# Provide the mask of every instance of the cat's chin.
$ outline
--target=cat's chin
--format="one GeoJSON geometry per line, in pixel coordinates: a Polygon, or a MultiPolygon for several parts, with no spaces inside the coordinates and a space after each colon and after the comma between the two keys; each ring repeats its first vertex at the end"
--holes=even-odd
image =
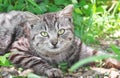
{"type": "Polygon", "coordinates": [[[48,52],[52,52],[55,53],[53,52],[57,53],[62,50],[59,48],[50,48],[49,47],[48,52]]]}
{"type": "Polygon", "coordinates": [[[50,48],[46,49],[45,53],[46,51],[46,54],[58,54],[62,52],[63,52],[62,48],[57,47],[55,48],[50,48]]]}
{"type": "Polygon", "coordinates": [[[58,46],[54,47],[48,47],[51,49],[56,50],[54,49],[59,49],[61,47],[56,47],[58,46]]]}

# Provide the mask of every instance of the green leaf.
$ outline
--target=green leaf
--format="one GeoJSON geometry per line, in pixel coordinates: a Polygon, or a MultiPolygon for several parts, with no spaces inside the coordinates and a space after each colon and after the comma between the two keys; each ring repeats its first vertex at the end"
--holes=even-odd
{"type": "Polygon", "coordinates": [[[79,14],[82,14],[82,12],[79,8],[75,8],[75,12],[79,14]]]}
{"type": "Polygon", "coordinates": [[[50,12],[56,11],[60,9],[61,8],[59,8],[55,5],[50,5],[48,8],[50,12]]]}
{"type": "Polygon", "coordinates": [[[19,76],[15,76],[13,77],[11,78],[25,78],[27,77],[19,76]]]}
{"type": "Polygon", "coordinates": [[[14,7],[15,10],[21,10],[22,11],[25,6],[25,4],[16,4],[14,7]]]}
{"type": "Polygon", "coordinates": [[[104,13],[104,8],[101,6],[100,6],[96,8],[96,12],[100,13],[104,13]]]}
{"type": "MultiPolygon", "coordinates": [[[[47,5],[45,3],[41,3],[39,6],[41,9],[41,13],[45,13],[47,10],[47,5]]],[[[39,12],[40,12],[40,11],[39,10],[39,12]]]]}
{"type": "Polygon", "coordinates": [[[40,7],[41,6],[39,6],[32,0],[28,0],[29,4],[30,3],[41,11],[42,11],[40,7]]]}
{"type": "Polygon", "coordinates": [[[114,53],[116,53],[119,57],[120,55],[120,47],[119,49],[116,45],[112,44],[110,45],[114,53]]]}
{"type": "Polygon", "coordinates": [[[0,55],[0,60],[2,64],[5,64],[6,58],[7,57],[1,56],[0,55]]]}
{"type": "Polygon", "coordinates": [[[11,5],[9,5],[7,9],[7,11],[9,11],[13,10],[13,6],[11,5]]]}
{"type": "Polygon", "coordinates": [[[10,56],[10,53],[7,53],[3,56],[8,57],[10,56]]]}
{"type": "Polygon", "coordinates": [[[110,55],[98,55],[100,56],[95,56],[89,57],[85,59],[79,61],[72,66],[69,70],[71,72],[72,72],[83,65],[88,63],[93,62],[97,60],[102,60],[107,58],[114,57],[110,55]]]}
{"type": "Polygon", "coordinates": [[[54,0],[55,4],[58,5],[63,5],[64,2],[65,4],[65,0],[54,0]]]}
{"type": "Polygon", "coordinates": [[[76,0],[72,0],[72,4],[73,2],[74,4],[79,2],[76,0]]]}
{"type": "Polygon", "coordinates": [[[10,53],[5,54],[4,56],[0,56],[0,65],[5,66],[11,66],[11,64],[9,60],[7,58],[9,57],[10,53]]]}
{"type": "Polygon", "coordinates": [[[68,63],[66,62],[62,62],[57,66],[65,73],[68,68],[68,63]]]}
{"type": "Polygon", "coordinates": [[[35,74],[31,73],[29,73],[27,77],[28,78],[43,78],[35,74]]]}

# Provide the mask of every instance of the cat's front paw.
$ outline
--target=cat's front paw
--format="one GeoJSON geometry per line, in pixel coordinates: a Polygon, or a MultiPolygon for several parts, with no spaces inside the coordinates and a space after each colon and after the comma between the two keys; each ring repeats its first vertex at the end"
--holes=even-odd
{"type": "Polygon", "coordinates": [[[45,71],[45,73],[48,77],[49,78],[63,78],[63,74],[61,70],[60,69],[52,68],[50,69],[45,71]]]}
{"type": "Polygon", "coordinates": [[[109,68],[115,68],[120,69],[120,61],[116,59],[112,58],[109,58],[105,60],[105,64],[104,67],[109,68]]]}

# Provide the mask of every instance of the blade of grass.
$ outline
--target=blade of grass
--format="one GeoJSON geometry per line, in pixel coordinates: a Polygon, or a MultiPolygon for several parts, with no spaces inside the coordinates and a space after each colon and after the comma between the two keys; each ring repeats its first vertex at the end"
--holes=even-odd
{"type": "Polygon", "coordinates": [[[116,46],[113,44],[110,45],[114,53],[118,55],[119,57],[120,55],[120,49],[116,46]]]}
{"type": "Polygon", "coordinates": [[[97,60],[102,60],[107,58],[114,57],[110,55],[98,55],[100,56],[95,56],[89,57],[85,59],[79,61],[72,66],[69,70],[71,72],[72,72],[83,65],[88,63],[93,62],[97,60]]]}
{"type": "Polygon", "coordinates": [[[32,4],[32,5],[36,7],[41,11],[43,10],[39,7],[41,6],[39,6],[32,0],[28,0],[28,2],[32,4]]]}

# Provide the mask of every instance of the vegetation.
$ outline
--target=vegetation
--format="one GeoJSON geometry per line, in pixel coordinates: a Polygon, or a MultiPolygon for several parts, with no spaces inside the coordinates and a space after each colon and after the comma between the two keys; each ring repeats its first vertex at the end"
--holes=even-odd
{"type": "Polygon", "coordinates": [[[119,33],[117,36],[117,32],[120,31],[120,13],[120,2],[117,0],[79,0],[59,0],[0,0],[0,11],[3,12],[8,12],[12,10],[30,11],[31,12],[35,14],[42,14],[48,12],[54,12],[60,10],[69,4],[74,4],[74,11],[73,15],[75,27],[75,34],[81,38],[84,42],[89,43],[94,43],[96,44],[98,38],[107,38],[111,37],[116,38],[120,37],[119,33]]]}
{"type": "MultiPolygon", "coordinates": [[[[102,39],[115,39],[120,37],[120,1],[118,0],[0,0],[0,12],[8,12],[12,10],[30,11],[31,12],[35,14],[43,14],[47,12],[54,12],[60,10],[69,4],[74,4],[73,21],[74,21],[75,29],[75,35],[76,35],[82,39],[86,44],[99,44],[99,40],[102,39]]],[[[8,66],[11,65],[8,60],[4,59],[8,56],[4,55],[6,56],[0,56],[0,61],[0,65],[4,66],[8,66]],[[1,60],[2,57],[3,60],[1,60]]],[[[71,68],[72,71],[81,65],[82,65],[87,62],[89,62],[92,60],[97,59],[99,59],[99,57],[92,57],[92,59],[89,61],[89,60],[83,62],[78,64],[79,65],[74,68],[71,68]]],[[[113,45],[112,46],[111,45],[112,49],[120,58],[119,48],[113,45]]],[[[100,57],[101,60],[102,59],[107,57],[100,57]]],[[[119,59],[118,57],[117,59],[119,59]]]]}

